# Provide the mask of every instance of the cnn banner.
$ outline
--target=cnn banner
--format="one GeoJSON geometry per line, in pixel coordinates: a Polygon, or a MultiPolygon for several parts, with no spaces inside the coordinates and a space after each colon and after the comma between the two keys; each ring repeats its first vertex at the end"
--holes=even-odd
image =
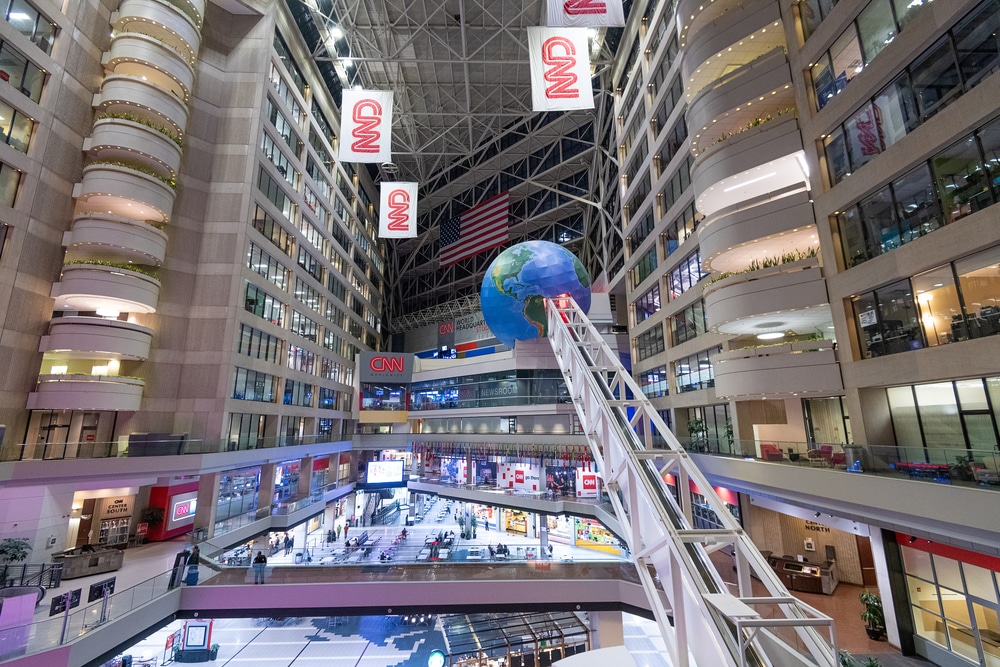
{"type": "Polygon", "coordinates": [[[528,27],[530,57],[533,111],[541,111],[587,109],[594,108],[588,45],[588,30],[584,28],[568,28],[528,27]]]}
{"type": "Polygon", "coordinates": [[[413,182],[382,182],[380,194],[380,215],[379,238],[408,238],[417,236],[417,196],[418,184],[413,182]]]}
{"type": "Polygon", "coordinates": [[[391,162],[391,137],[393,92],[389,91],[352,90],[343,90],[342,96],[339,160],[347,162],[372,163],[391,162]]]}
{"type": "Polygon", "coordinates": [[[622,0],[548,0],[548,20],[547,25],[551,27],[561,26],[582,27],[620,27],[625,25],[625,17],[622,0]]]}

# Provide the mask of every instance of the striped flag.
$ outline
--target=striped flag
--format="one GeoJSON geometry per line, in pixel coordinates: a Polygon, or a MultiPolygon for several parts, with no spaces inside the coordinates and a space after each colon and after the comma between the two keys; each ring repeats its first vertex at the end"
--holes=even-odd
{"type": "Polygon", "coordinates": [[[439,248],[439,260],[442,267],[449,266],[504,244],[509,240],[508,226],[509,204],[509,192],[504,192],[468,210],[460,216],[449,220],[441,225],[439,248]]]}

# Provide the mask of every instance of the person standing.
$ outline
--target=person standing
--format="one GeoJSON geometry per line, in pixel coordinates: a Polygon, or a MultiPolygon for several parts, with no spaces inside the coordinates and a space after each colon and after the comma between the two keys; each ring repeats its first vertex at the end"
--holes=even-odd
{"type": "Polygon", "coordinates": [[[188,557],[186,564],[187,564],[187,570],[185,578],[185,584],[189,586],[193,586],[197,585],[199,577],[199,569],[200,551],[198,546],[194,546],[192,551],[188,557]]]}
{"type": "Polygon", "coordinates": [[[252,566],[254,573],[254,584],[265,584],[265,570],[267,563],[267,557],[259,550],[252,562],[252,566]]]}
{"type": "Polygon", "coordinates": [[[288,555],[292,552],[294,542],[292,538],[286,534],[284,541],[284,555],[288,555]]]}

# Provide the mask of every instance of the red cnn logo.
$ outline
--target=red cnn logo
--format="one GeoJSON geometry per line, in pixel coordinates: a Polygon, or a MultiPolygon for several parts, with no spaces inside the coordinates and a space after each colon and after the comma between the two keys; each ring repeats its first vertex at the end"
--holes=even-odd
{"type": "Polygon", "coordinates": [[[454,333],[455,329],[454,322],[442,323],[444,324],[439,325],[439,335],[445,335],[449,334],[454,333]]]}
{"type": "Polygon", "coordinates": [[[404,357],[378,356],[372,358],[369,364],[370,368],[373,372],[380,373],[387,372],[391,373],[393,372],[400,373],[404,372],[404,357]]]}
{"type": "Polygon", "coordinates": [[[596,476],[591,475],[587,475],[582,477],[583,488],[586,490],[596,490],[597,483],[596,482],[596,476]]]}
{"type": "Polygon", "coordinates": [[[356,124],[352,131],[352,136],[355,140],[351,146],[352,151],[359,153],[379,153],[378,143],[381,135],[378,129],[382,121],[382,106],[374,100],[365,99],[357,102],[352,110],[352,119],[356,124]]]}
{"type": "Polygon", "coordinates": [[[525,481],[525,474],[524,470],[515,470],[515,484],[523,484],[525,481]]]}
{"type": "Polygon", "coordinates": [[[387,230],[406,232],[409,228],[409,214],[410,200],[408,192],[402,189],[397,189],[390,192],[387,199],[388,200],[389,210],[387,214],[387,230]]]}
{"type": "Polygon", "coordinates": [[[174,509],[174,519],[176,520],[188,516],[191,512],[191,502],[184,502],[176,505],[174,509]]]}
{"type": "Polygon", "coordinates": [[[568,0],[564,4],[564,10],[568,16],[596,14],[607,14],[606,3],[593,0],[568,0]]]}
{"type": "Polygon", "coordinates": [[[570,70],[576,66],[576,50],[571,40],[560,36],[554,36],[544,41],[542,45],[542,61],[548,68],[543,75],[544,81],[553,84],[545,88],[545,94],[548,99],[554,99],[575,98],[579,97],[579,91],[575,86],[577,82],[577,75],[570,70]]]}

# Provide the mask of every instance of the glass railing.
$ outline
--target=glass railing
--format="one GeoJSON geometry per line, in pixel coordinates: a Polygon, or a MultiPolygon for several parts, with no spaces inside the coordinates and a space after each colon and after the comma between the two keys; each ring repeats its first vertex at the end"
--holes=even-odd
{"type": "Polygon", "coordinates": [[[689,452],[746,459],[750,458],[773,463],[830,470],[837,470],[868,475],[909,479],[926,482],[953,484],[1000,490],[1000,450],[939,446],[854,445],[835,443],[812,443],[771,440],[744,440],[720,438],[679,438],[689,452]]]}
{"type": "Polygon", "coordinates": [[[50,443],[42,442],[16,445],[20,448],[20,460],[55,460],[85,458],[114,458],[217,453],[342,442],[333,436],[323,435],[291,437],[287,436],[261,438],[253,442],[241,442],[224,439],[216,440],[190,439],[183,435],[174,435],[156,439],[136,439],[105,442],[84,441],[80,442],[50,443]]]}
{"type": "MultiPolygon", "coordinates": [[[[81,604],[77,609],[36,622],[0,630],[0,661],[10,660],[30,654],[46,651],[74,641],[111,622],[119,620],[132,611],[160,597],[180,585],[182,575],[180,571],[170,570],[136,585],[93,602],[81,604]]],[[[209,577],[214,576],[215,572],[206,572],[209,577]]]]}

